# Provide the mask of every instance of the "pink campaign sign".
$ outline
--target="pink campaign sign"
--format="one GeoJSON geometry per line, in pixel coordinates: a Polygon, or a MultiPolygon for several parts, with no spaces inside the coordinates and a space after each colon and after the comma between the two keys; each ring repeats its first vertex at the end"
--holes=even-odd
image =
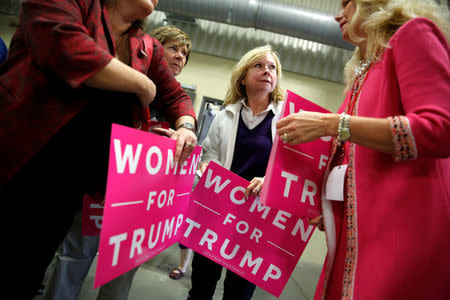
{"type": "Polygon", "coordinates": [[[182,233],[181,227],[184,221],[184,213],[189,201],[195,174],[199,160],[201,147],[197,147],[183,165],[179,166],[173,162],[176,144],[175,140],[131,128],[113,124],[111,138],[108,177],[102,229],[100,238],[99,253],[94,288],[98,287],[150,259],[177,241],[182,233]]]}
{"type": "Polygon", "coordinates": [[[288,212],[263,206],[254,196],[245,201],[244,192],[249,182],[211,161],[208,167],[193,191],[190,205],[187,212],[183,230],[185,234],[180,238],[180,243],[209,258],[230,270],[252,282],[275,296],[279,297],[309,240],[314,229],[306,220],[294,216],[288,212]]]}
{"type": "Polygon", "coordinates": [[[83,197],[82,214],[82,235],[89,236],[99,236],[101,231],[103,216],[103,206],[87,194],[83,197]]]}
{"type": "MultiPolygon", "coordinates": [[[[321,214],[321,191],[323,176],[330,154],[332,137],[323,137],[315,141],[293,146],[286,144],[276,135],[269,160],[268,166],[266,172],[264,185],[261,194],[261,200],[266,206],[287,210],[298,216],[312,218],[321,214]]],[[[299,112],[301,110],[327,113],[327,110],[303,98],[288,90],[287,93],[281,117],[282,118],[288,115],[299,112]]]]}

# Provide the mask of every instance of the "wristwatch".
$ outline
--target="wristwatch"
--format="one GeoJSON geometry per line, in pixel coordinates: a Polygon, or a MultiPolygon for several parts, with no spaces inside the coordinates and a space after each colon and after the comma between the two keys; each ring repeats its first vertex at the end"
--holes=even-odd
{"type": "Polygon", "coordinates": [[[195,126],[193,124],[189,123],[184,123],[180,125],[180,127],[179,125],[177,129],[182,128],[184,128],[190,130],[195,133],[195,126]]]}
{"type": "Polygon", "coordinates": [[[338,126],[338,144],[341,145],[347,140],[349,139],[351,135],[349,126],[350,116],[344,112],[343,112],[340,117],[339,123],[338,126]]]}

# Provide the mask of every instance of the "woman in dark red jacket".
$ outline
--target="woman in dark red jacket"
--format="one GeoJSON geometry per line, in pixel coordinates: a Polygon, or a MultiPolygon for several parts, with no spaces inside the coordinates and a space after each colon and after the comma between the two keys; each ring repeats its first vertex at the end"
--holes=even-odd
{"type": "Polygon", "coordinates": [[[0,139],[4,146],[0,148],[0,198],[6,206],[5,213],[19,212],[21,217],[20,223],[26,226],[24,232],[9,224],[8,235],[4,239],[8,246],[14,245],[14,252],[19,255],[13,270],[27,271],[25,277],[10,276],[16,281],[20,278],[20,299],[32,297],[32,291],[40,282],[46,267],[73,220],[74,213],[80,209],[83,193],[103,192],[106,175],[109,138],[111,122],[133,127],[136,118],[149,117],[135,112],[147,111],[150,104],[167,112],[166,118],[178,128],[171,137],[177,140],[176,158],[183,162],[197,142],[193,129],[196,121],[192,103],[172,74],[164,58],[161,44],[144,33],[139,25],[154,9],[158,0],[23,0],[18,29],[11,42],[8,60],[0,66],[0,139]]]}

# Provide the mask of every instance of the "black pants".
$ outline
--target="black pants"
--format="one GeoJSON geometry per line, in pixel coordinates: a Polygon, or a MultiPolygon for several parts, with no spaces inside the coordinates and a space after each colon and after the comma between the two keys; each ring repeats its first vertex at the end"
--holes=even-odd
{"type": "MultiPolygon", "coordinates": [[[[5,212],[21,217],[10,225],[6,242],[7,247],[13,251],[10,256],[14,257],[11,272],[18,272],[23,276],[14,277],[20,284],[20,288],[14,290],[15,299],[32,299],[34,292],[42,281],[46,268],[52,259],[57,248],[63,239],[70,226],[76,212],[81,209],[82,191],[82,171],[80,157],[81,153],[77,153],[78,145],[65,142],[66,136],[57,135],[10,181],[0,190],[0,197],[7,207],[5,212]]],[[[69,138],[74,138],[71,134],[69,138]]]]}
{"type": "MultiPolygon", "coordinates": [[[[222,270],[222,266],[207,258],[195,252],[192,263],[192,275],[191,277],[192,287],[189,293],[188,300],[212,300],[218,282],[221,276],[222,270]]],[[[247,300],[252,298],[256,286],[250,282],[243,278],[228,270],[227,269],[224,287],[223,300],[247,300]]]]}
{"type": "Polygon", "coordinates": [[[105,121],[97,122],[90,122],[95,117],[91,111],[85,111],[80,113],[55,135],[43,149],[33,157],[29,163],[4,186],[0,188],[0,198],[3,210],[2,222],[3,226],[2,247],[6,252],[3,272],[8,275],[4,286],[14,293],[14,299],[32,299],[35,291],[42,281],[47,267],[53,258],[54,254],[70,227],[76,213],[81,210],[83,194],[95,191],[102,192],[101,189],[106,179],[110,130],[110,123],[105,121]]]}

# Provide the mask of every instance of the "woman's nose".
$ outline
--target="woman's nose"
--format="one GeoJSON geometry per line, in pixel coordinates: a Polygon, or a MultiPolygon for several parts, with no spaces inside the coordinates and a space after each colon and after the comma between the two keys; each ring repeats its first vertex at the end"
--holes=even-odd
{"type": "Polygon", "coordinates": [[[340,23],[340,21],[343,17],[342,10],[335,16],[335,21],[339,23],[340,23]]]}

